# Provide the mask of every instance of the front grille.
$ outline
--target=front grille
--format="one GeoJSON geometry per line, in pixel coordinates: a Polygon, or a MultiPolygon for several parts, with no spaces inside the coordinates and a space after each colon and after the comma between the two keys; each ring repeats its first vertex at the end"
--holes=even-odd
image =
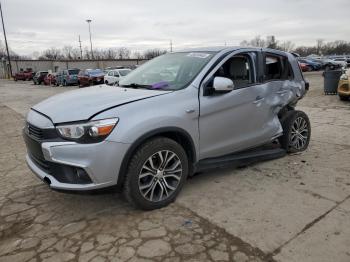
{"type": "Polygon", "coordinates": [[[35,138],[39,140],[42,140],[44,138],[43,131],[43,130],[29,123],[27,123],[28,133],[30,135],[35,138]]]}
{"type": "Polygon", "coordinates": [[[31,154],[29,155],[30,157],[37,166],[45,172],[49,174],[51,174],[51,172],[50,163],[48,161],[40,159],[36,157],[31,154]]]}
{"type": "Polygon", "coordinates": [[[46,140],[50,139],[50,140],[59,138],[55,128],[42,129],[28,122],[26,124],[26,131],[30,137],[31,137],[38,141],[46,140]]]}

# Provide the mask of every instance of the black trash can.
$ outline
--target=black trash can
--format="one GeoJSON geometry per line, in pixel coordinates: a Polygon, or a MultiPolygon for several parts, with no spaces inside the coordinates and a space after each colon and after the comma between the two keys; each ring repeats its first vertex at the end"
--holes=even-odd
{"type": "Polygon", "coordinates": [[[338,84],[341,76],[343,73],[343,71],[341,70],[329,70],[323,72],[324,79],[324,91],[325,95],[336,95],[337,93],[338,84]]]}

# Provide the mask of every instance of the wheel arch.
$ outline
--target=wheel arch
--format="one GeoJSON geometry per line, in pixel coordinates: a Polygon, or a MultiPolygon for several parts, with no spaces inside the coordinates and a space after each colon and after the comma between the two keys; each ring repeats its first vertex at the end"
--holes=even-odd
{"type": "Polygon", "coordinates": [[[183,129],[176,127],[163,127],[148,132],[143,135],[137,139],[132,144],[123,158],[121,166],[119,172],[117,183],[117,187],[120,188],[123,186],[125,178],[127,171],[128,165],[134,152],[144,143],[148,140],[157,137],[166,137],[171,139],[175,141],[181,145],[184,149],[189,160],[190,175],[193,170],[194,163],[197,161],[195,144],[192,138],[188,132],[183,129]]]}

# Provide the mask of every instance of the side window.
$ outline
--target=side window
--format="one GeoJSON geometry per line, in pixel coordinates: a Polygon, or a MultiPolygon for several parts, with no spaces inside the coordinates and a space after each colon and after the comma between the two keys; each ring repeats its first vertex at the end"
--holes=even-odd
{"type": "Polygon", "coordinates": [[[113,76],[113,72],[111,70],[109,73],[108,71],[108,76],[113,76]]]}
{"type": "Polygon", "coordinates": [[[250,85],[254,83],[254,72],[253,68],[254,64],[253,64],[251,56],[247,54],[240,54],[235,56],[234,56],[225,62],[217,71],[214,75],[214,77],[224,77],[228,78],[232,80],[236,89],[245,87],[250,85]]]}
{"type": "Polygon", "coordinates": [[[116,71],[115,73],[114,71],[114,76],[117,77],[119,77],[119,73],[116,71]]]}
{"type": "Polygon", "coordinates": [[[265,81],[283,80],[287,80],[292,78],[292,72],[290,63],[286,57],[277,55],[267,54],[265,57],[265,78],[264,76],[265,81]]]}

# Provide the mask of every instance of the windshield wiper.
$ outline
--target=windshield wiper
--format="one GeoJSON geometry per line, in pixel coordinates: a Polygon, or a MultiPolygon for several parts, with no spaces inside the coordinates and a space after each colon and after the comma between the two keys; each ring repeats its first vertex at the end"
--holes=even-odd
{"type": "Polygon", "coordinates": [[[153,85],[146,85],[134,83],[130,83],[132,84],[122,85],[119,87],[133,88],[137,89],[138,88],[143,88],[153,90],[155,89],[151,86],[153,85]]]}

